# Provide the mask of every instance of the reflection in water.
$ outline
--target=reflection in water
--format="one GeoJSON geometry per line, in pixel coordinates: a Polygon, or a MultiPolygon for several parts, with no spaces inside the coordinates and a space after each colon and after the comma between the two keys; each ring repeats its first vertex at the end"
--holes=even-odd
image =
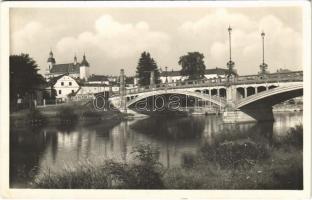
{"type": "Polygon", "coordinates": [[[246,138],[250,138],[254,141],[260,142],[271,146],[274,135],[279,136],[285,134],[288,129],[302,122],[302,113],[280,113],[275,116],[276,122],[270,123],[223,124],[222,119],[216,116],[198,116],[179,118],[150,118],[141,120],[125,121],[111,129],[102,128],[99,124],[93,127],[72,127],[68,129],[57,127],[46,127],[40,130],[24,130],[12,129],[10,136],[10,182],[12,187],[24,187],[27,182],[31,181],[35,174],[41,173],[43,168],[48,168],[55,171],[60,170],[67,166],[75,165],[79,162],[83,162],[87,160],[96,161],[107,159],[111,159],[122,162],[132,162],[132,157],[131,150],[139,144],[151,144],[160,148],[160,161],[164,166],[168,167],[181,166],[182,158],[187,154],[196,154],[199,147],[206,144],[210,145],[219,141],[226,134],[233,136],[240,134],[239,137],[246,138]]]}

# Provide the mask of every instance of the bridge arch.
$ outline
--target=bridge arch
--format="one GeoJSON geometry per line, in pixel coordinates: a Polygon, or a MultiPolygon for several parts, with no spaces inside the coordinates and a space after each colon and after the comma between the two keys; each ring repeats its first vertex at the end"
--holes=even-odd
{"type": "Polygon", "coordinates": [[[256,88],[252,86],[248,86],[250,87],[247,87],[247,92],[246,97],[253,95],[256,93],[256,88]]]}
{"type": "Polygon", "coordinates": [[[261,92],[254,95],[249,96],[246,98],[240,100],[236,105],[236,109],[242,109],[250,107],[256,107],[260,105],[268,106],[272,106],[282,102],[293,98],[298,97],[303,95],[303,84],[301,83],[297,83],[299,84],[284,86],[276,87],[272,89],[261,92]]]}
{"type": "Polygon", "coordinates": [[[238,93],[239,98],[243,98],[246,97],[245,88],[243,87],[239,87],[235,90],[237,90],[237,95],[238,93]]]}
{"type": "Polygon", "coordinates": [[[128,107],[132,105],[141,100],[145,99],[149,97],[163,95],[171,94],[174,95],[184,95],[198,98],[212,103],[217,105],[221,107],[225,107],[226,103],[226,100],[222,98],[214,96],[214,97],[204,94],[196,92],[186,91],[177,90],[175,91],[165,91],[161,90],[159,91],[155,91],[147,92],[143,94],[139,95],[133,99],[127,102],[126,105],[128,107]]]}
{"type": "Polygon", "coordinates": [[[225,88],[221,88],[220,87],[219,92],[220,97],[226,97],[226,89],[225,88]]]}
{"type": "Polygon", "coordinates": [[[268,89],[264,86],[259,86],[255,89],[257,89],[257,93],[259,93],[267,90],[268,89]]]}

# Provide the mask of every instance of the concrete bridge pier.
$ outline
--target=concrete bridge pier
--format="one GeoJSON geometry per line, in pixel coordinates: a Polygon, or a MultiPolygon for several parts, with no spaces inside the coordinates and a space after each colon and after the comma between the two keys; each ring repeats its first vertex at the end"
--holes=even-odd
{"type": "Polygon", "coordinates": [[[120,94],[120,109],[119,107],[120,112],[125,113],[127,113],[126,100],[126,93],[125,80],[125,76],[124,69],[121,69],[120,72],[120,92],[119,90],[120,94]]]}
{"type": "Polygon", "coordinates": [[[223,114],[223,122],[226,123],[242,123],[249,122],[268,121],[274,121],[273,110],[272,112],[272,107],[264,107],[260,106],[256,108],[246,108],[229,111],[225,111],[223,114]]]}
{"type": "Polygon", "coordinates": [[[233,86],[229,86],[226,88],[226,92],[227,108],[225,109],[230,110],[234,110],[236,101],[237,101],[237,93],[236,86],[232,85],[233,86]]]}
{"type": "MultiPolygon", "coordinates": [[[[224,113],[223,114],[223,122],[226,123],[242,123],[247,122],[268,121],[274,121],[274,118],[272,110],[272,106],[269,106],[261,103],[254,106],[243,107],[239,109],[236,108],[236,104],[239,99],[239,97],[237,93],[237,89],[235,85],[230,85],[232,86],[227,87],[227,105],[224,113]]],[[[247,94],[247,90],[245,88],[245,95],[247,94]]]]}

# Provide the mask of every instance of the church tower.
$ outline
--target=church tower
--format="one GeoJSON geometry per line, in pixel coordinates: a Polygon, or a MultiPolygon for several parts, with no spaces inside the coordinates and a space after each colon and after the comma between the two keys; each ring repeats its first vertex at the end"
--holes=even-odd
{"type": "Polygon", "coordinates": [[[81,61],[80,68],[80,79],[82,79],[87,80],[89,76],[89,64],[87,60],[86,59],[85,53],[83,56],[83,60],[81,61]]]}
{"type": "Polygon", "coordinates": [[[55,57],[54,59],[52,50],[50,50],[49,57],[47,61],[48,66],[46,71],[48,72],[46,73],[50,73],[50,71],[55,63],[55,57]]]}

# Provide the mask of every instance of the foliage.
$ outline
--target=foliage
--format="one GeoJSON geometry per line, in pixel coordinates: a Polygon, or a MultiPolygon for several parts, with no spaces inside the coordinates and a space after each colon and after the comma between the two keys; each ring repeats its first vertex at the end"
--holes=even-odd
{"type": "Polygon", "coordinates": [[[303,125],[301,124],[299,125],[297,125],[293,128],[292,128],[287,132],[286,141],[289,141],[287,142],[295,147],[302,149],[303,147],[303,125]]]}
{"type": "Polygon", "coordinates": [[[44,77],[43,79],[42,75],[38,74],[38,66],[35,61],[27,54],[22,54],[20,55],[10,55],[10,90],[10,95],[11,103],[16,102],[17,96],[18,95],[23,98],[27,94],[33,94],[40,84],[44,84],[45,82],[44,77]]]}
{"type": "Polygon", "coordinates": [[[65,107],[61,107],[57,116],[58,119],[60,119],[61,123],[73,123],[77,121],[78,120],[78,116],[74,111],[74,109],[70,107],[64,106],[65,107]]]}
{"type": "Polygon", "coordinates": [[[293,147],[298,149],[302,149],[303,147],[303,126],[304,125],[300,124],[298,125],[297,125],[293,128],[291,128],[287,131],[286,136],[283,136],[275,138],[274,143],[274,145],[278,148],[282,148],[288,151],[292,149],[289,147],[293,147]]]}
{"type": "Polygon", "coordinates": [[[104,164],[96,165],[90,162],[81,163],[77,166],[73,167],[67,167],[59,172],[52,172],[48,169],[44,170],[40,175],[37,175],[33,182],[34,187],[41,188],[112,188],[135,189],[160,189],[164,187],[162,180],[162,176],[163,172],[161,166],[158,161],[159,152],[157,148],[154,148],[149,145],[140,145],[134,149],[132,153],[133,153],[140,163],[136,164],[132,164],[122,163],[110,160],[105,161],[104,164]]]}
{"type": "Polygon", "coordinates": [[[55,89],[51,89],[51,94],[47,91],[45,90],[43,93],[43,99],[50,100],[55,100],[57,95],[57,93],[55,89]]]}
{"type": "Polygon", "coordinates": [[[142,86],[146,86],[150,85],[150,81],[151,71],[154,71],[154,75],[155,81],[156,84],[160,82],[159,78],[159,74],[158,67],[156,63],[152,57],[151,58],[150,53],[146,52],[142,52],[141,56],[138,63],[136,72],[137,72],[139,80],[139,84],[142,86]]]}
{"type": "Polygon", "coordinates": [[[83,117],[88,118],[95,118],[100,119],[102,115],[101,114],[101,113],[97,111],[92,111],[88,110],[82,113],[83,117]]]}
{"type": "MultiPolygon", "coordinates": [[[[171,167],[165,171],[159,161],[159,149],[149,145],[140,145],[133,148],[132,154],[137,162],[133,163],[123,163],[109,160],[97,166],[91,163],[75,166],[74,169],[68,169],[62,170],[61,174],[46,172],[36,176],[34,183],[34,187],[45,188],[101,188],[146,189],[159,189],[163,188],[174,189],[303,189],[303,160],[302,151],[296,148],[290,153],[281,149],[274,148],[253,136],[247,138],[240,134],[228,134],[222,133],[216,143],[203,144],[198,150],[197,154],[184,153],[182,157],[182,167],[171,167]]],[[[295,137],[302,132],[302,127],[299,125],[289,131],[285,137],[286,142],[296,135],[295,137]]],[[[289,146],[298,145],[298,141],[287,144],[289,146]]]]}
{"type": "Polygon", "coordinates": [[[196,52],[189,52],[187,55],[181,56],[178,62],[178,64],[182,66],[181,74],[185,76],[189,76],[189,79],[199,79],[204,77],[205,67],[206,69],[206,67],[204,63],[204,56],[202,53],[196,52]]]}
{"type": "Polygon", "coordinates": [[[46,122],[46,117],[44,117],[44,115],[37,109],[31,109],[27,115],[26,119],[30,120],[30,123],[35,124],[41,124],[41,125],[46,122]]]}

